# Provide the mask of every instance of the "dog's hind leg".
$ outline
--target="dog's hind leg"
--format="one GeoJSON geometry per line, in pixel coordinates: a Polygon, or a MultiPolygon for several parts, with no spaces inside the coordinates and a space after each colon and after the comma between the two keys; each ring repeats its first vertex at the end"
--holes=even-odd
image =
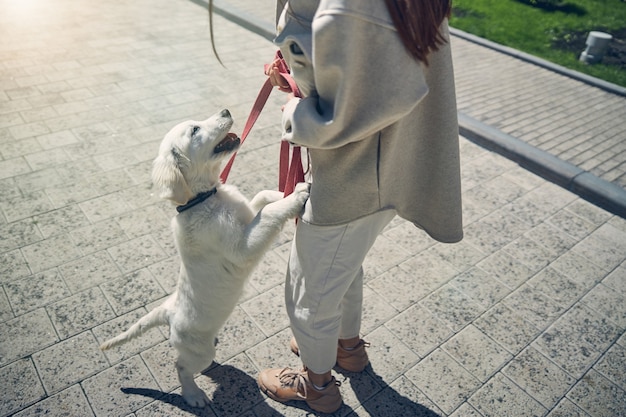
{"type": "Polygon", "coordinates": [[[144,316],[140,319],[127,330],[119,335],[102,343],[100,347],[101,350],[106,350],[124,343],[141,335],[148,330],[156,326],[168,324],[167,311],[165,307],[161,305],[144,316]]]}
{"type": "Polygon", "coordinates": [[[199,388],[194,379],[194,374],[199,373],[210,366],[215,354],[215,346],[207,346],[208,352],[199,353],[176,345],[179,355],[176,364],[176,368],[181,386],[182,395],[187,404],[193,407],[204,407],[209,403],[209,399],[205,392],[199,388]]]}

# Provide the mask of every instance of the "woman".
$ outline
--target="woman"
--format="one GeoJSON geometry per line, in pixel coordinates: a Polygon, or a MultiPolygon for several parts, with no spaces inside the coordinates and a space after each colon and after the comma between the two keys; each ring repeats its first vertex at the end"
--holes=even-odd
{"type": "MultiPolygon", "coordinates": [[[[369,362],[360,334],[363,282],[362,262],[378,235],[396,214],[412,222],[438,241],[452,243],[462,239],[458,130],[453,74],[446,19],[451,8],[449,0],[290,0],[279,0],[276,44],[280,47],[304,98],[290,98],[284,108],[282,120],[284,139],[309,148],[312,167],[311,193],[294,238],[286,279],[286,303],[294,338],[290,348],[301,356],[305,368],[301,371],[282,368],[266,370],[259,375],[258,385],[269,396],[277,401],[304,400],[314,410],[327,413],[336,411],[343,401],[331,370],[335,364],[350,371],[362,371],[369,362]]],[[[272,83],[286,92],[287,84],[273,65],[268,71],[272,83]]]]}

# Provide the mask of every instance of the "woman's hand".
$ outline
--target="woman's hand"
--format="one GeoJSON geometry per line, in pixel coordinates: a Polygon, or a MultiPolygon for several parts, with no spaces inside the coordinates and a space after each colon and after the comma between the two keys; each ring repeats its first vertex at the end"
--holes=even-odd
{"type": "Polygon", "coordinates": [[[271,64],[266,66],[265,73],[269,78],[272,85],[278,87],[279,91],[290,93],[292,92],[288,82],[285,77],[280,74],[279,63],[280,59],[277,59],[271,64]]]}

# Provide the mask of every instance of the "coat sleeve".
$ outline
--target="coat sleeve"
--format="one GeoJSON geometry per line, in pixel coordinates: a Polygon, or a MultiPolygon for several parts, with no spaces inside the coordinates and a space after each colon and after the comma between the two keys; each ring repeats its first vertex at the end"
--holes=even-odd
{"type": "Polygon", "coordinates": [[[303,146],[321,149],[332,149],[366,138],[410,113],[428,92],[421,64],[415,61],[405,50],[393,26],[388,22],[347,10],[318,10],[312,24],[312,43],[311,64],[313,68],[314,90],[306,99],[292,100],[285,106],[283,114],[284,139],[303,146]]]}

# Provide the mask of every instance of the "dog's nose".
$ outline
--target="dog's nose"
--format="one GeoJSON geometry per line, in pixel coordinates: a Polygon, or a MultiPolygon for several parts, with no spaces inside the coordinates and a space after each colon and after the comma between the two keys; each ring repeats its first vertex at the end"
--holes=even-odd
{"type": "Polygon", "coordinates": [[[220,114],[221,117],[231,118],[231,114],[228,109],[223,109],[220,114]]]}

